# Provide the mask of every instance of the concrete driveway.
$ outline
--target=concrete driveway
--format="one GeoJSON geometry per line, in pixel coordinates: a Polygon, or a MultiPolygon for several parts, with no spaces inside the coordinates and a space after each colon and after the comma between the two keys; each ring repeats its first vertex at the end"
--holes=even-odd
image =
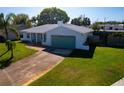
{"type": "Polygon", "coordinates": [[[34,47],[30,46],[30,48],[33,48],[38,50],[38,52],[28,57],[18,61],[18,62],[15,63],[10,65],[10,66],[4,69],[0,70],[0,85],[26,85],[37,79],[41,76],[48,72],[50,70],[54,67],[64,59],[64,57],[53,53],[52,52],[44,51],[46,49],[39,47],[34,47]]]}

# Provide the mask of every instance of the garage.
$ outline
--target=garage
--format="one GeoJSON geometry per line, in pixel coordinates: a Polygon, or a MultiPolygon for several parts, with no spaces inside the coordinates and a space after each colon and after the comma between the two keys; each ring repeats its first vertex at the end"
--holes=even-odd
{"type": "Polygon", "coordinates": [[[52,41],[52,45],[53,47],[62,48],[74,49],[75,47],[75,36],[59,36],[58,35],[50,37],[53,39],[51,39],[52,41]]]}

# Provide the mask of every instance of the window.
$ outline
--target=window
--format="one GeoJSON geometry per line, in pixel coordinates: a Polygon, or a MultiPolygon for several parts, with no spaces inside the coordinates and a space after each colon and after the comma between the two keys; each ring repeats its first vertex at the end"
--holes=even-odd
{"type": "Polygon", "coordinates": [[[109,27],[109,30],[112,30],[113,28],[114,27],[109,27]]]}
{"type": "Polygon", "coordinates": [[[46,33],[43,34],[44,38],[44,42],[46,42],[46,33]]]}
{"type": "Polygon", "coordinates": [[[104,29],[103,25],[102,27],[101,25],[101,29],[104,29]]]}
{"type": "Polygon", "coordinates": [[[27,38],[30,38],[30,34],[28,32],[27,34],[27,38]]]}

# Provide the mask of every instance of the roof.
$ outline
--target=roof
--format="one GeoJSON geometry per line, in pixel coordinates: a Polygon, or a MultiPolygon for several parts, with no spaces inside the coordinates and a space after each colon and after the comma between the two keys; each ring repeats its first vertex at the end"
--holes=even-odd
{"type": "Polygon", "coordinates": [[[93,32],[93,30],[91,28],[83,26],[79,26],[71,24],[64,24],[63,26],[70,29],[78,32],[83,33],[93,32]]]}
{"type": "MultiPolygon", "coordinates": [[[[47,25],[36,26],[38,27],[33,27],[28,29],[22,30],[22,32],[33,33],[44,33],[51,30],[56,28],[59,27],[61,27],[57,24],[45,24],[47,25]]],[[[67,28],[77,32],[84,33],[92,32],[93,30],[87,27],[74,25],[70,24],[63,24],[60,26],[67,28]]]]}
{"type": "Polygon", "coordinates": [[[22,32],[33,33],[44,33],[53,29],[57,27],[57,23],[55,26],[55,24],[51,25],[53,24],[47,24],[45,25],[39,26],[30,28],[28,29],[22,30],[22,32]]]}

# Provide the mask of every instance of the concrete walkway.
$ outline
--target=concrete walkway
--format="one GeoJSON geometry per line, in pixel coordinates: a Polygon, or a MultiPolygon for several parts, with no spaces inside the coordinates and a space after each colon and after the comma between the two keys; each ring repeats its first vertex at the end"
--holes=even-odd
{"type": "Polygon", "coordinates": [[[43,51],[44,48],[33,47],[29,47],[32,48],[37,49],[38,51],[38,52],[28,57],[18,61],[18,62],[15,63],[10,65],[10,66],[2,70],[0,70],[0,85],[26,85],[33,81],[34,80],[35,80],[46,73],[54,67],[60,62],[64,59],[64,57],[57,55],[47,52],[43,51]]]}
{"type": "Polygon", "coordinates": [[[121,79],[110,86],[124,86],[124,78],[121,79]]]}

